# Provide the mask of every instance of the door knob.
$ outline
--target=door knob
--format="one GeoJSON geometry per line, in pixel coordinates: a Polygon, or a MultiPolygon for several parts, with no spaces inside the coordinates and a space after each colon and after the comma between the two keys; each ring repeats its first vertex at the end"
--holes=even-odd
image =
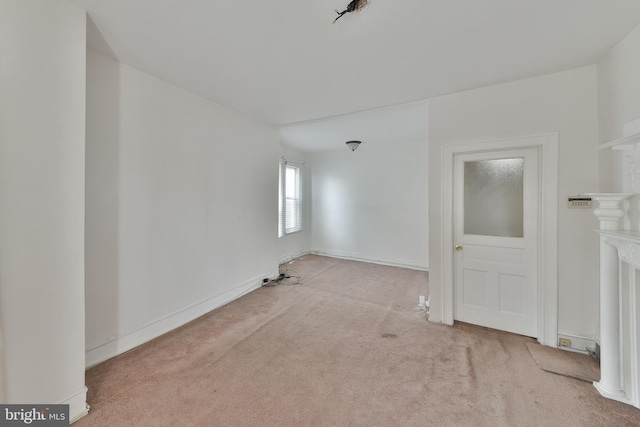
{"type": "Polygon", "coordinates": [[[463,247],[460,245],[456,245],[455,248],[456,251],[459,252],[463,250],[463,247]]]}

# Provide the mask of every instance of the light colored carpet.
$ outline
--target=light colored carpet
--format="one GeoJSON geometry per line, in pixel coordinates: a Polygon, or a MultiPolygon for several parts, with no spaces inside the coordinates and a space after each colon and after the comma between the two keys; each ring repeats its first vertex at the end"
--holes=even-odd
{"type": "Polygon", "coordinates": [[[542,346],[537,343],[526,343],[527,348],[535,360],[539,367],[545,371],[578,379],[592,383],[600,379],[600,372],[599,365],[596,359],[588,355],[542,346]]]}
{"type": "Polygon", "coordinates": [[[536,342],[530,338],[460,323],[452,327],[431,323],[414,311],[420,294],[427,294],[427,273],[410,270],[307,255],[291,264],[301,275],[301,285],[265,287],[142,346],[87,371],[89,415],[77,423],[77,427],[102,426],[498,426],[623,426],[640,424],[640,409],[602,398],[590,383],[540,370],[524,344],[536,342]]]}

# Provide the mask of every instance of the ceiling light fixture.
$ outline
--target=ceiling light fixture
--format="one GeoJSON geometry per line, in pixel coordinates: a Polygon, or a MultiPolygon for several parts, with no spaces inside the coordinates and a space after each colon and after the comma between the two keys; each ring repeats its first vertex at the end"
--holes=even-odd
{"type": "Polygon", "coordinates": [[[351,150],[351,151],[355,151],[361,143],[361,141],[357,141],[353,140],[355,141],[347,141],[346,144],[351,150]]]}
{"type": "Polygon", "coordinates": [[[352,0],[344,11],[340,12],[339,10],[335,9],[335,11],[338,15],[333,22],[335,24],[336,21],[341,18],[344,14],[356,11],[358,11],[364,8],[368,4],[368,0],[352,0]]]}

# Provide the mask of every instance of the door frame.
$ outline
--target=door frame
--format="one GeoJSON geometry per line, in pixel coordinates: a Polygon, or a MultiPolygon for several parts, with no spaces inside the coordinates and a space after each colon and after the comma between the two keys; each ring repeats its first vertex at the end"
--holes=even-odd
{"type": "Polygon", "coordinates": [[[442,281],[441,286],[442,322],[449,325],[454,324],[454,295],[453,182],[453,157],[458,154],[525,148],[534,148],[538,150],[539,156],[540,197],[539,202],[540,213],[538,235],[538,278],[537,282],[538,294],[538,340],[542,345],[557,347],[558,333],[558,202],[558,132],[544,134],[485,140],[447,143],[441,146],[442,181],[443,233],[441,252],[442,256],[441,261],[442,281]]]}

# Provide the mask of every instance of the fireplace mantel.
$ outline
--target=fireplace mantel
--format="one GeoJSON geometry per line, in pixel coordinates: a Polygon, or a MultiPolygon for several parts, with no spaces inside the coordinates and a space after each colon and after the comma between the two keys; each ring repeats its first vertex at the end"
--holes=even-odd
{"type": "Polygon", "coordinates": [[[640,144],[640,132],[608,142],[597,147],[600,149],[605,149],[610,148],[616,150],[623,150],[631,147],[635,147],[635,145],[640,144]]]}
{"type": "Polygon", "coordinates": [[[628,264],[636,269],[640,269],[640,232],[623,230],[624,231],[599,231],[599,233],[606,243],[615,246],[618,251],[618,257],[620,261],[628,264]]]}
{"type": "Polygon", "coordinates": [[[640,316],[637,312],[640,308],[640,232],[621,229],[622,220],[628,214],[625,201],[635,195],[630,193],[593,193],[588,195],[597,203],[593,212],[599,218],[600,250],[600,351],[601,379],[593,384],[602,396],[632,405],[640,408],[640,316]]]}

